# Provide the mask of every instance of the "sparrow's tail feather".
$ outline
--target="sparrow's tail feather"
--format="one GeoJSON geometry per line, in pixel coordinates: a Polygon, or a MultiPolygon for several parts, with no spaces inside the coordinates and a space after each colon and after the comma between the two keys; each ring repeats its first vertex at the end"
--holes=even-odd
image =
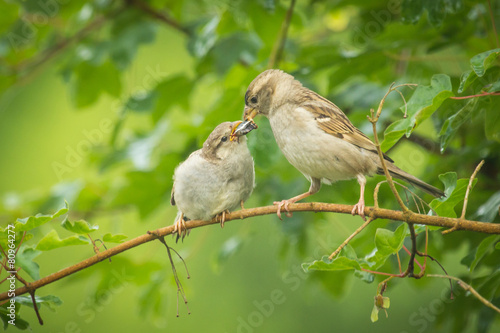
{"type": "MultiPolygon", "coordinates": [[[[403,180],[419,188],[425,192],[434,196],[435,197],[442,197],[445,195],[443,191],[429,184],[428,184],[412,175],[402,170],[393,164],[391,163],[386,163],[386,164],[391,175],[396,178],[403,180]]],[[[378,168],[377,173],[383,175],[384,173],[383,168],[378,168]]]]}

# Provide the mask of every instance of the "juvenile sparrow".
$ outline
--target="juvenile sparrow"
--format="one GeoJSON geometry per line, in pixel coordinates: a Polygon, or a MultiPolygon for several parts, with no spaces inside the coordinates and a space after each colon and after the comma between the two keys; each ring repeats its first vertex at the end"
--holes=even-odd
{"type": "MultiPolygon", "coordinates": [[[[280,70],[267,70],[256,77],[249,86],[245,96],[244,121],[235,132],[248,127],[255,116],[261,114],[268,118],[277,143],[287,160],[305,176],[311,183],[309,191],[289,199],[273,203],[278,205],[278,215],[281,219],[281,208],[288,210],[288,205],[318,192],[322,183],[330,184],[335,181],[356,178],[360,186],[360,199],[353,209],[352,214],[358,214],[364,219],[364,193],[367,175],[384,174],[375,145],[369,138],[353,125],[342,111],[334,104],[325,98],[306,88],[292,76],[280,70]]],[[[391,175],[414,185],[434,196],[440,197],[444,195],[442,191],[418,179],[395,166],[392,159],[384,155],[388,169],[391,175]]]]}
{"type": "Polygon", "coordinates": [[[248,149],[245,135],[257,126],[248,125],[234,135],[235,129],[242,121],[235,122],[225,122],[217,126],[203,144],[203,148],[191,153],[189,157],[177,167],[174,173],[174,182],[171,194],[171,204],[178,206],[178,213],[174,225],[178,240],[180,236],[184,237],[187,233],[185,226],[185,220],[211,220],[215,215],[220,218],[221,227],[223,227],[226,213],[236,208],[249,198],[254,188],[254,164],[253,159],[248,149]]]}

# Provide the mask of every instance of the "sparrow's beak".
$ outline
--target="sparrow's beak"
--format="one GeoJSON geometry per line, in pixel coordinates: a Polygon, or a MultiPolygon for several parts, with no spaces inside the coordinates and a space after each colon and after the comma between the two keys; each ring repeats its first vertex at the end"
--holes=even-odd
{"type": "Polygon", "coordinates": [[[248,106],[245,106],[244,111],[243,118],[244,120],[253,122],[253,119],[256,115],[257,117],[258,112],[256,109],[248,106]]]}
{"type": "Polygon", "coordinates": [[[233,141],[237,139],[237,137],[242,136],[247,134],[252,130],[257,128],[256,124],[251,121],[243,121],[245,122],[240,121],[236,121],[232,123],[232,131],[230,137],[230,141],[233,141]]]}

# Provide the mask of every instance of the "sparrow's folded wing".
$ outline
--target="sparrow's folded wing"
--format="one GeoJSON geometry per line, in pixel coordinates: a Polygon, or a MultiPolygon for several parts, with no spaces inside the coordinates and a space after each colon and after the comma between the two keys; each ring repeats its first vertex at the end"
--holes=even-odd
{"type": "MultiPolygon", "coordinates": [[[[325,98],[309,90],[309,95],[300,106],[313,114],[319,128],[331,135],[335,136],[363,149],[377,153],[375,144],[362,132],[354,126],[343,112],[336,105],[325,98]]],[[[384,154],[384,158],[391,162],[394,161],[384,154]]]]}
{"type": "Polygon", "coordinates": [[[175,182],[174,183],[172,187],[171,193],[171,197],[170,202],[172,206],[175,206],[176,204],[174,196],[175,182]]]}

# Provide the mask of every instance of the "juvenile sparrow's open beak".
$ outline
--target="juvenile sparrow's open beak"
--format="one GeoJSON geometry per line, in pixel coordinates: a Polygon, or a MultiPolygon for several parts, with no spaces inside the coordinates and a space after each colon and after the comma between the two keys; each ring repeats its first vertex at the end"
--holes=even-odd
{"type": "Polygon", "coordinates": [[[237,137],[248,134],[251,131],[257,128],[257,125],[251,121],[243,121],[245,122],[239,121],[235,121],[232,125],[232,131],[230,137],[230,141],[234,141],[237,137]]]}

